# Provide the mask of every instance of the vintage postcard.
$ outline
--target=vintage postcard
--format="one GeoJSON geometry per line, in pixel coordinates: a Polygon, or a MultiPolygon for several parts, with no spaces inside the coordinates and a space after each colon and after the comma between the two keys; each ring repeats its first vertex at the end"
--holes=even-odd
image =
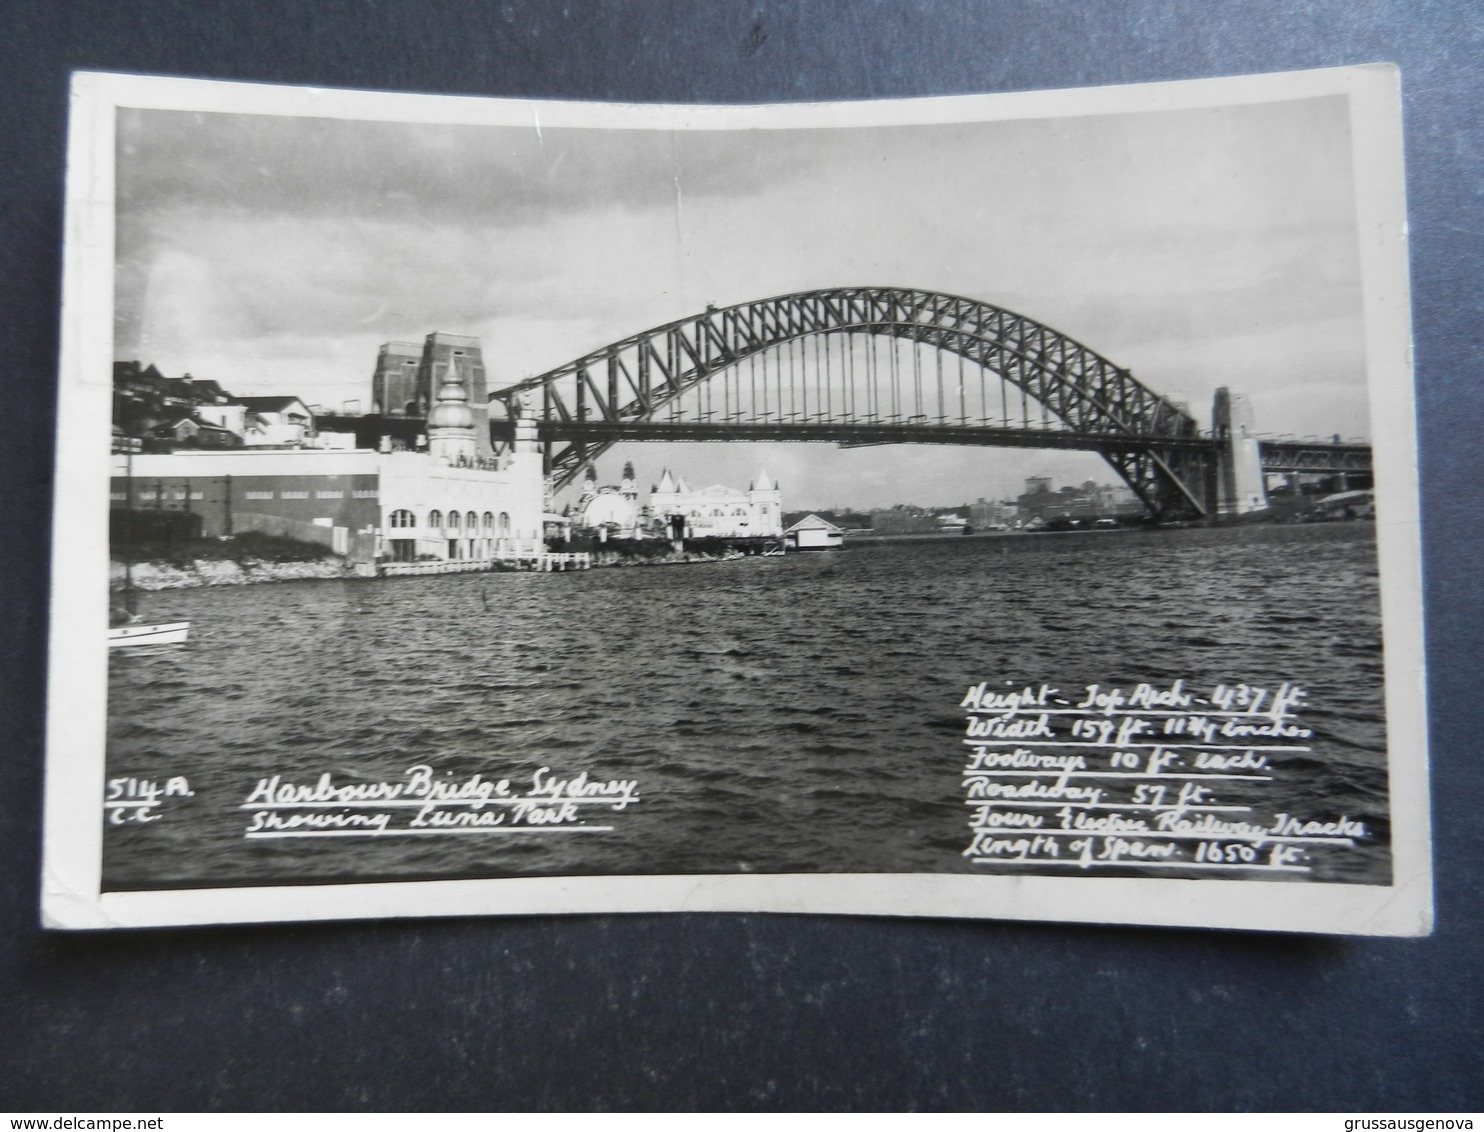
{"type": "Polygon", "coordinates": [[[731,107],[595,105],[381,94],[97,74],[74,77],[56,483],[43,921],[67,929],[403,916],[725,910],[1000,918],[1405,935],[1430,931],[1431,899],[1417,493],[1398,75],[1377,66],[1158,85],[857,104],[731,107]]]}

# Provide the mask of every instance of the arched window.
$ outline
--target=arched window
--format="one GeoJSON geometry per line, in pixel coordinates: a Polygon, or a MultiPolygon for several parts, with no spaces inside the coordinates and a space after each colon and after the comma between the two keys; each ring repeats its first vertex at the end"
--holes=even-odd
{"type": "Polygon", "coordinates": [[[713,508],[711,513],[712,517],[724,517],[725,515],[723,508],[713,508]]]}
{"type": "Polygon", "coordinates": [[[456,530],[460,527],[460,514],[456,511],[452,511],[448,513],[447,522],[447,529],[456,530]]]}
{"type": "Polygon", "coordinates": [[[392,512],[390,516],[390,526],[394,528],[409,528],[415,526],[415,516],[411,511],[403,509],[399,509],[392,512]]]}
{"type": "Polygon", "coordinates": [[[490,512],[484,512],[482,525],[485,532],[491,532],[494,528],[494,515],[490,512]]]}
{"type": "Polygon", "coordinates": [[[498,525],[498,530],[501,535],[509,535],[510,531],[510,518],[509,514],[505,512],[501,512],[499,516],[498,525]]]}
{"type": "Polygon", "coordinates": [[[472,533],[477,530],[477,523],[478,521],[476,513],[469,511],[465,517],[465,525],[467,530],[472,533]]]}
{"type": "Polygon", "coordinates": [[[747,513],[746,507],[734,507],[733,514],[736,517],[746,517],[747,513]]]}
{"type": "Polygon", "coordinates": [[[443,524],[443,520],[442,511],[434,510],[429,513],[428,522],[429,527],[434,528],[441,528],[443,524]]]}

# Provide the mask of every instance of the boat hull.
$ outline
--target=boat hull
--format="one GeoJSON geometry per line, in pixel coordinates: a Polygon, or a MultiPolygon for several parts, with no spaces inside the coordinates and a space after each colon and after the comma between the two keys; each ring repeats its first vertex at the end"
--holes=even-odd
{"type": "Polygon", "coordinates": [[[181,643],[186,642],[191,622],[181,622],[155,625],[127,625],[108,629],[108,644],[110,648],[131,646],[181,643]]]}

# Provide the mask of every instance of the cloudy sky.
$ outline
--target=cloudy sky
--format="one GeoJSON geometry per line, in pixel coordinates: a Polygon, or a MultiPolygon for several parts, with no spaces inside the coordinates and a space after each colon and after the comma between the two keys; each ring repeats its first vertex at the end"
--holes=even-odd
{"type": "MultiPolygon", "coordinates": [[[[237,394],[290,393],[330,407],[355,398],[366,404],[378,346],[391,338],[418,342],[432,329],[480,336],[492,388],[547,370],[604,344],[704,309],[803,289],[849,285],[907,286],[956,293],[1007,307],[1051,325],[1128,368],[1147,385],[1207,417],[1214,388],[1224,385],[1251,395],[1260,432],[1368,437],[1359,268],[1347,104],[1337,97],[1235,107],[970,124],[789,130],[655,131],[435,125],[144,110],[119,111],[116,356],[216,380],[237,394]]],[[[1029,473],[1108,482],[1115,477],[1096,457],[1062,453],[903,446],[843,451],[824,445],[650,445],[615,449],[598,467],[606,483],[630,456],[646,486],[669,463],[693,482],[742,485],[763,464],[784,484],[786,506],[947,504],[1014,491],[1029,473]]]]}

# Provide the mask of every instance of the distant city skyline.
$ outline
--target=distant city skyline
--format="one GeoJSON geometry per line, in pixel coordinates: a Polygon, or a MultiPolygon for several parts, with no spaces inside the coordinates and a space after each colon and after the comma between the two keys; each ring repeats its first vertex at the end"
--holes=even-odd
{"type": "MultiPolygon", "coordinates": [[[[595,461],[599,484],[617,484],[623,463],[632,461],[643,497],[667,468],[696,488],[717,484],[743,489],[764,470],[780,485],[786,511],[842,509],[864,511],[907,505],[944,509],[985,500],[1013,500],[1025,490],[1024,480],[1041,475],[1052,477],[1054,489],[1091,480],[1102,486],[1123,484],[1107,463],[1095,454],[1031,450],[965,449],[955,446],[891,446],[889,461],[883,461],[882,449],[830,450],[859,485],[831,496],[805,478],[812,472],[809,460],[790,460],[791,451],[820,445],[790,444],[689,444],[656,442],[618,445],[595,461]],[[905,463],[907,479],[924,477],[941,488],[939,497],[911,497],[890,482],[899,479],[905,463]]],[[[559,502],[575,500],[581,486],[579,480],[557,495],[559,502]]]]}
{"type": "MultiPolygon", "coordinates": [[[[1047,323],[1112,359],[1207,424],[1213,390],[1224,385],[1250,395],[1259,432],[1368,437],[1360,272],[1346,99],[1330,97],[1279,103],[949,125],[682,131],[450,125],[134,110],[119,111],[115,356],[215,380],[241,394],[293,394],[334,409],[353,399],[368,409],[378,346],[439,331],[480,337],[492,390],[557,366],[584,352],[704,308],[816,287],[864,284],[925,287],[988,301],[1047,323]]],[[[914,446],[841,450],[822,444],[653,444],[618,446],[599,463],[673,469],[693,482],[742,484],[763,466],[783,484],[787,506],[940,504],[1006,495],[1028,475],[1049,474],[1062,483],[1116,478],[1100,458],[1083,453],[914,446]]]]}

